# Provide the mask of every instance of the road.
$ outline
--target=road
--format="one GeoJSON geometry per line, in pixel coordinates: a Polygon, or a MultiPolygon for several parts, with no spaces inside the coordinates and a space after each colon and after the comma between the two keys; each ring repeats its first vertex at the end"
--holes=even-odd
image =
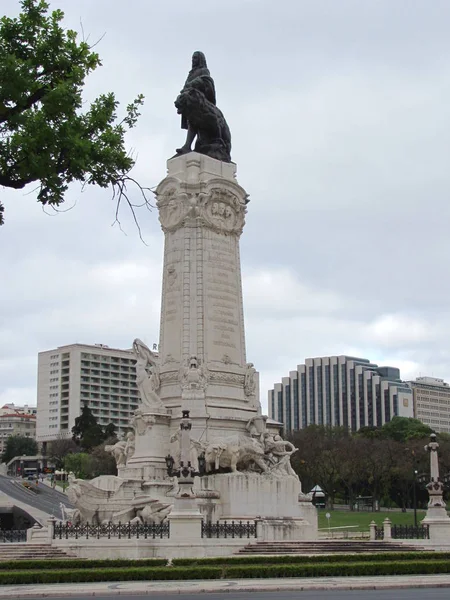
{"type": "MultiPolygon", "coordinates": [[[[363,590],[324,590],[312,591],[302,590],[286,592],[277,591],[271,592],[248,592],[234,593],[230,590],[225,593],[168,594],[152,593],[145,595],[121,595],[114,594],[95,596],[95,600],[136,600],[140,598],[150,598],[154,600],[192,600],[196,598],[207,600],[253,600],[425,600],[449,600],[449,588],[428,588],[424,589],[408,588],[409,589],[363,590]]],[[[53,600],[67,600],[68,596],[74,600],[86,600],[86,595],[78,596],[74,595],[57,597],[52,596],[53,600]]],[[[38,600],[38,597],[31,598],[27,596],[27,600],[38,600]]],[[[180,582],[180,589],[184,583],[180,582]]],[[[15,586],[16,591],[20,589],[15,586]]]]}
{"type": "Polygon", "coordinates": [[[61,516],[60,503],[64,503],[69,508],[74,507],[69,501],[66,495],[57,490],[54,490],[41,482],[39,484],[37,493],[27,489],[23,485],[23,480],[7,476],[0,475],[0,492],[2,492],[14,500],[16,500],[35,508],[51,516],[53,515],[58,518],[61,516]]]}

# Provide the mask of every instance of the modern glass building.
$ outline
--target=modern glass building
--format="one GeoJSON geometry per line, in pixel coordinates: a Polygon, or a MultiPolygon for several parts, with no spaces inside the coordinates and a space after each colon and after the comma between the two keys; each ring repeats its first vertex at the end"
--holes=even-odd
{"type": "Polygon", "coordinates": [[[289,371],[289,376],[285,377],[268,392],[268,408],[270,418],[283,423],[286,433],[314,424],[336,426],[344,426],[355,432],[363,426],[380,426],[389,421],[395,416],[413,417],[412,391],[409,386],[401,381],[399,369],[391,367],[380,367],[366,359],[347,356],[328,356],[330,357],[309,358],[294,371],[289,371]]]}

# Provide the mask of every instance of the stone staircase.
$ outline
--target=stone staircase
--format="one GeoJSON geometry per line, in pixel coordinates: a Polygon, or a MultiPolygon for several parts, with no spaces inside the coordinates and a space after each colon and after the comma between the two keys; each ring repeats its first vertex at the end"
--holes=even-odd
{"type": "Polygon", "coordinates": [[[377,541],[362,541],[321,540],[317,541],[276,541],[258,542],[247,545],[239,550],[237,554],[270,554],[277,555],[300,554],[310,555],[323,554],[346,553],[350,554],[365,553],[392,552],[422,551],[431,549],[423,546],[411,545],[401,543],[377,541]]]}
{"type": "Polygon", "coordinates": [[[0,561],[21,560],[28,560],[35,559],[40,560],[65,559],[76,558],[60,548],[42,544],[18,543],[5,543],[0,545],[0,561]]]}

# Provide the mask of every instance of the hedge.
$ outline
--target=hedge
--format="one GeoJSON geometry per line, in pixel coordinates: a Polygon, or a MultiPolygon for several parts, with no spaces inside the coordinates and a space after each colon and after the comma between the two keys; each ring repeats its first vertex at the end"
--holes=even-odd
{"type": "Polygon", "coordinates": [[[99,568],[55,570],[21,570],[0,572],[0,584],[57,583],[144,580],[184,580],[207,579],[314,577],[347,576],[372,576],[393,575],[450,573],[450,560],[428,560],[377,562],[339,562],[329,563],[253,565],[224,565],[220,566],[166,567],[99,568]]]}
{"type": "Polygon", "coordinates": [[[65,570],[66,569],[90,569],[97,568],[130,567],[161,567],[167,565],[167,560],[163,558],[149,559],[96,559],[77,558],[73,559],[51,559],[50,563],[48,559],[36,559],[18,560],[0,561],[0,571],[11,570],[21,570],[40,569],[48,564],[53,569],[65,570]]]}
{"type": "Polygon", "coordinates": [[[435,552],[431,551],[427,552],[394,552],[351,554],[305,555],[301,554],[297,555],[252,555],[226,556],[210,558],[183,558],[173,559],[173,566],[190,566],[227,565],[280,564],[330,563],[335,562],[343,563],[352,562],[380,562],[426,560],[450,560],[450,552],[435,552]]]}
{"type": "MultiPolygon", "coordinates": [[[[417,552],[389,553],[364,554],[320,555],[313,556],[305,555],[291,555],[229,556],[197,559],[193,558],[173,559],[173,567],[233,566],[248,565],[276,565],[281,564],[285,565],[335,563],[393,562],[431,561],[450,560],[450,552],[417,552]]],[[[150,559],[52,559],[49,564],[47,559],[37,559],[0,561],[0,571],[12,571],[39,570],[50,564],[52,569],[62,570],[128,568],[150,568],[163,567],[167,565],[167,560],[162,558],[150,559]]]]}

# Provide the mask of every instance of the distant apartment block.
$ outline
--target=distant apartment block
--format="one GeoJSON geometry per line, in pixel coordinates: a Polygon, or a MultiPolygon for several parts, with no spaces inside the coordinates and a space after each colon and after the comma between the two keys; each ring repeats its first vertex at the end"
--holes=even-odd
{"type": "Polygon", "coordinates": [[[419,377],[414,381],[409,382],[413,392],[414,408],[414,416],[425,424],[429,425],[434,431],[441,432],[450,433],[450,385],[442,379],[431,377],[419,377]]]}
{"type": "Polygon", "coordinates": [[[412,391],[408,385],[401,381],[399,369],[392,367],[380,367],[366,359],[347,356],[331,356],[307,359],[279,383],[268,393],[269,417],[283,423],[286,432],[291,432],[315,424],[319,425],[344,426],[355,432],[363,426],[380,426],[389,421],[395,416],[413,417],[413,400],[412,391]]]}
{"type": "Polygon", "coordinates": [[[114,349],[104,345],[72,344],[39,353],[38,358],[37,417],[36,438],[38,442],[46,442],[63,437],[71,437],[71,430],[84,405],[88,405],[101,427],[113,422],[116,426],[120,436],[129,425],[129,419],[138,405],[138,393],[135,382],[135,360],[132,350],[114,349]]]}
{"type": "Polygon", "coordinates": [[[18,407],[11,403],[3,406],[0,410],[0,454],[5,450],[7,439],[12,436],[19,436],[28,437],[34,439],[36,434],[36,408],[27,406],[18,407]]]}

